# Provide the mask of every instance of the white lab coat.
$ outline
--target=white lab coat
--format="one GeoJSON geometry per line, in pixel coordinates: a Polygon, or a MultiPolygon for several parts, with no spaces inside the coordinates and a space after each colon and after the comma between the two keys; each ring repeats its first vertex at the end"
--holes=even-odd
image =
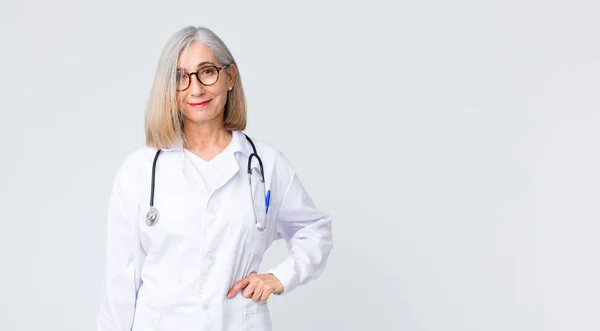
{"type": "Polygon", "coordinates": [[[279,151],[260,141],[253,139],[264,166],[266,186],[271,192],[266,229],[261,232],[255,227],[247,174],[247,161],[252,149],[242,132],[234,131],[232,143],[235,153],[223,171],[213,194],[207,192],[201,179],[185,155],[181,141],[162,151],[157,161],[154,203],[160,213],[159,221],[152,227],[145,225],[145,216],[149,208],[152,163],[156,150],[148,147],[140,148],[129,155],[116,174],[110,199],[107,224],[107,266],[97,324],[98,331],[188,331],[271,330],[270,314],[267,303],[244,298],[239,292],[233,299],[226,299],[227,292],[233,284],[259,268],[264,253],[273,241],[281,238],[287,241],[289,252],[287,259],[265,271],[274,274],[284,285],[284,294],[321,275],[332,247],[331,217],[316,208],[287,159],[279,151]]]}

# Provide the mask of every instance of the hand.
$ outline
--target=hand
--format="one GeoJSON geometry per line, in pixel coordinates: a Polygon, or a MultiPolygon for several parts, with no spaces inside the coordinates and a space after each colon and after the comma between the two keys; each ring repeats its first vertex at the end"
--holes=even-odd
{"type": "Polygon", "coordinates": [[[272,274],[257,274],[256,272],[252,272],[246,277],[236,282],[229,291],[227,297],[230,299],[234,297],[239,291],[242,291],[242,296],[246,298],[251,298],[255,302],[260,300],[267,301],[269,295],[273,293],[278,294],[282,293],[284,290],[283,284],[272,274]]]}

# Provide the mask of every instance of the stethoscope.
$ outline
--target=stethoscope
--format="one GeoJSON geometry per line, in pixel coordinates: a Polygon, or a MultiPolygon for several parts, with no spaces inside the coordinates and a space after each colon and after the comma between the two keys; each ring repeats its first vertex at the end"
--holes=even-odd
{"type": "MultiPolygon", "coordinates": [[[[266,227],[266,215],[268,211],[270,199],[270,190],[265,192],[265,181],[263,165],[262,161],[258,154],[255,146],[252,140],[248,136],[244,134],[253,149],[253,153],[248,157],[247,170],[249,181],[250,192],[252,199],[254,212],[255,224],[259,231],[263,231],[266,227]],[[259,164],[260,186],[263,190],[261,191],[265,198],[265,204],[259,206],[258,215],[257,214],[257,209],[255,205],[255,193],[253,190],[252,181],[252,177],[254,169],[251,167],[253,158],[256,158],[259,164]],[[262,209],[264,209],[264,215],[262,210],[262,209]]],[[[162,149],[158,149],[154,158],[152,167],[150,201],[150,207],[147,213],[145,222],[147,226],[153,226],[159,221],[159,211],[154,205],[155,177],[157,161],[162,149]]],[[[261,199],[258,200],[262,202],[261,199]]]]}

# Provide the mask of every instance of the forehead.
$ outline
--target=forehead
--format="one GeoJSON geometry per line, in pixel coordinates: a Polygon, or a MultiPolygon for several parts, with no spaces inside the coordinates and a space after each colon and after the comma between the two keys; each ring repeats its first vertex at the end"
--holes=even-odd
{"type": "Polygon", "coordinates": [[[216,58],[212,52],[207,46],[202,43],[198,42],[193,42],[186,48],[180,53],[178,60],[178,68],[182,68],[188,70],[193,70],[197,69],[198,65],[205,62],[209,62],[214,64],[218,64],[216,58]]]}

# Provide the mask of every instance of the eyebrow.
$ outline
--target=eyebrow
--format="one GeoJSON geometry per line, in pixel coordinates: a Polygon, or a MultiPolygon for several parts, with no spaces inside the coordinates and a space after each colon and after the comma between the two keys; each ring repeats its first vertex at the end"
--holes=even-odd
{"type": "MultiPolygon", "coordinates": [[[[211,62],[207,61],[200,62],[202,63],[197,64],[196,69],[200,68],[204,66],[209,65],[217,66],[217,65],[211,62]]],[[[186,68],[177,67],[177,70],[180,71],[184,71],[185,69],[186,68]]]]}

